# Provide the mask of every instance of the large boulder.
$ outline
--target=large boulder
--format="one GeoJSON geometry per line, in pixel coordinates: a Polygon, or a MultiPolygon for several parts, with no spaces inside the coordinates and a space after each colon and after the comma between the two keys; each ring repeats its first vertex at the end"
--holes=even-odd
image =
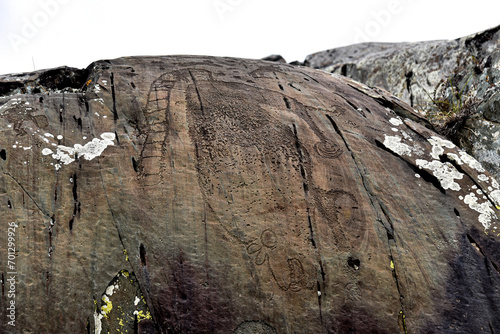
{"type": "Polygon", "coordinates": [[[434,41],[411,43],[363,43],[319,52],[309,55],[304,62],[307,66],[346,76],[371,86],[377,86],[386,89],[424,114],[439,128],[455,142],[474,156],[491,172],[498,178],[500,174],[500,127],[498,122],[500,118],[500,26],[482,32],[454,40],[434,41]]]}
{"type": "Polygon", "coordinates": [[[202,57],[139,57],[94,62],[85,70],[66,68],[3,77],[0,83],[0,213],[2,220],[0,238],[2,287],[0,332],[5,333],[409,333],[492,333],[500,330],[499,184],[475,159],[431,130],[431,126],[405,103],[381,89],[373,89],[346,78],[312,69],[265,61],[202,57]]]}

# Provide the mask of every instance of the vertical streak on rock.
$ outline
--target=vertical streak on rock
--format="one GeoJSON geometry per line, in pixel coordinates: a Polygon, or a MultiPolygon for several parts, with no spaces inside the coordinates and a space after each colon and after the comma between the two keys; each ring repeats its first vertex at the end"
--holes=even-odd
{"type": "Polygon", "coordinates": [[[73,213],[71,218],[69,222],[69,227],[70,231],[72,231],[74,223],[74,221],[78,213],[79,207],[78,197],[77,190],[77,175],[75,172],[72,177],[73,184],[72,191],[74,203],[73,213]]]}
{"type": "MultiPolygon", "coordinates": [[[[308,175],[304,167],[304,153],[299,139],[296,125],[292,124],[293,131],[295,138],[295,145],[298,153],[299,159],[299,166],[302,178],[303,178],[303,185],[305,200],[307,204],[307,209],[306,207],[307,214],[308,224],[310,236],[310,241],[314,249],[320,269],[320,273],[322,278],[323,288],[324,289],[326,276],[324,270],[321,255],[318,249],[318,246],[316,242],[310,210],[309,199],[309,182],[308,175]]],[[[319,281],[317,281],[318,304],[320,320],[323,324],[322,307],[321,301],[322,291],[322,287],[319,281]]]]}
{"type": "Polygon", "coordinates": [[[116,107],[116,102],[115,89],[114,78],[114,74],[115,73],[111,72],[110,77],[112,94],[113,106],[114,121],[118,120],[118,115],[116,107]]]}
{"type": "Polygon", "coordinates": [[[203,115],[204,113],[204,108],[202,100],[197,86],[196,80],[194,76],[190,70],[189,72],[190,76],[193,82],[194,87],[197,95],[198,100],[200,104],[200,109],[203,115]]]}
{"type": "MultiPolygon", "coordinates": [[[[384,216],[389,224],[391,228],[391,233],[394,233],[394,230],[392,221],[387,213],[384,209],[382,203],[379,203],[380,210],[376,210],[374,204],[371,200],[372,196],[367,186],[367,182],[362,172],[358,162],[354,153],[351,149],[344,135],[336,123],[331,116],[327,114],[326,116],[332,125],[335,131],[342,139],[344,143],[347,150],[348,150],[355,165],[362,182],[364,188],[367,194],[370,199],[372,207],[374,208],[376,212],[381,211],[384,216]]],[[[391,267],[396,286],[398,292],[401,309],[398,319],[403,333],[407,333],[406,321],[405,308],[403,303],[404,297],[401,292],[401,287],[397,275],[395,268],[394,258],[392,253],[391,242],[396,243],[392,234],[387,233],[389,255],[391,262],[391,267]]]]}
{"type": "MultiPolygon", "coordinates": [[[[62,105],[60,106],[59,113],[59,119],[60,123],[63,123],[64,117],[63,119],[63,115],[65,111],[65,95],[63,92],[62,97],[62,105]]],[[[44,98],[40,97],[40,103],[43,103],[43,99],[44,98]]]]}
{"type": "Polygon", "coordinates": [[[310,240],[312,245],[315,249],[317,248],[314,237],[314,232],[313,230],[309,207],[307,207],[308,222],[309,226],[310,236],[310,240]]]}
{"type": "MultiPolygon", "coordinates": [[[[399,301],[400,299],[401,309],[399,317],[400,325],[405,334],[407,332],[406,322],[405,307],[403,302],[404,296],[401,291],[401,285],[397,274],[396,265],[392,251],[392,243],[397,247],[394,237],[387,234],[387,239],[389,250],[389,254],[391,262],[391,268],[393,276],[396,286],[398,292],[400,296],[399,301]]],[[[388,213],[382,204],[383,203],[379,203],[381,211],[387,221],[391,227],[394,234],[393,224],[391,219],[388,213]]]]}
{"type": "Polygon", "coordinates": [[[309,188],[308,182],[307,175],[304,168],[304,157],[300,142],[298,136],[298,134],[297,129],[295,124],[292,124],[294,134],[295,138],[295,145],[298,153],[299,159],[299,166],[302,178],[303,178],[303,187],[306,198],[307,200],[309,188]]]}

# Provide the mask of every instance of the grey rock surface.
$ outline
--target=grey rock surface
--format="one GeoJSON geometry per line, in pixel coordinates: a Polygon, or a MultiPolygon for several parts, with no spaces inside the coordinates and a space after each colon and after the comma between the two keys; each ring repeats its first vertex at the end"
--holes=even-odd
{"type": "Polygon", "coordinates": [[[406,102],[423,114],[433,115],[436,110],[441,111],[436,105],[446,100],[446,108],[434,118],[438,128],[442,122],[451,121],[451,136],[454,141],[481,161],[489,171],[500,177],[500,131],[498,121],[500,117],[499,95],[500,79],[500,26],[489,30],[454,40],[433,41],[414,43],[365,43],[314,53],[306,58],[305,65],[330,72],[341,74],[371,86],[382,87],[406,102]],[[465,105],[464,115],[455,115],[454,108],[459,109],[465,105]]]}

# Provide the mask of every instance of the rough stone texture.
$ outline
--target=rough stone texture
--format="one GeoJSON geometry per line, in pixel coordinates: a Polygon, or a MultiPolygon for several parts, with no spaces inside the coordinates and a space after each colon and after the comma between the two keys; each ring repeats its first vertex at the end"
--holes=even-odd
{"type": "Polygon", "coordinates": [[[473,155],[491,172],[498,178],[500,174],[500,140],[498,136],[500,129],[498,122],[500,118],[500,107],[498,103],[500,91],[500,26],[495,28],[462,38],[448,41],[435,41],[415,43],[364,43],[315,53],[306,58],[304,65],[344,75],[371,86],[383,87],[415,108],[427,112],[436,105],[431,101],[436,99],[434,93],[446,89],[444,93],[452,103],[457,105],[468,100],[473,113],[477,112],[473,117],[464,117],[465,122],[457,127],[458,133],[453,136],[454,141],[473,155]],[[450,88],[454,87],[460,94],[462,98],[453,97],[450,88]]]}
{"type": "Polygon", "coordinates": [[[498,206],[500,188],[478,162],[430,130],[428,124],[406,104],[381,89],[372,89],[346,78],[311,69],[264,61],[205,57],[144,57],[99,61],[82,70],[64,68],[21,75],[5,76],[0,83],[4,95],[0,99],[0,213],[1,219],[0,249],[2,333],[276,333],[492,333],[500,330],[500,260],[498,206]],[[3,321],[9,300],[7,232],[9,222],[18,226],[15,230],[16,314],[16,330],[3,321]]]}
{"type": "Polygon", "coordinates": [[[262,60],[269,61],[273,62],[286,63],[286,60],[280,55],[276,54],[272,54],[272,55],[262,58],[262,60]]]}

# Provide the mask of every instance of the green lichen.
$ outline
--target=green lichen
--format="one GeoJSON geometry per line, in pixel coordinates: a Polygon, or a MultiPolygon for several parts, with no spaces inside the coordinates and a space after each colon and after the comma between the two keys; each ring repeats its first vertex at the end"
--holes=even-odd
{"type": "Polygon", "coordinates": [[[403,330],[405,334],[407,334],[408,333],[406,323],[406,317],[403,311],[401,310],[399,313],[399,319],[403,330]]]}
{"type": "Polygon", "coordinates": [[[129,261],[129,258],[128,253],[126,249],[123,249],[123,254],[125,255],[126,259],[126,261],[129,261]]]}
{"type": "Polygon", "coordinates": [[[145,319],[151,319],[152,317],[149,311],[150,310],[146,310],[146,312],[142,311],[136,311],[137,321],[139,322],[145,319]]]}
{"type": "Polygon", "coordinates": [[[102,301],[105,303],[101,306],[101,314],[106,318],[108,318],[109,314],[113,308],[112,302],[111,301],[106,294],[102,297],[102,301]]]}

